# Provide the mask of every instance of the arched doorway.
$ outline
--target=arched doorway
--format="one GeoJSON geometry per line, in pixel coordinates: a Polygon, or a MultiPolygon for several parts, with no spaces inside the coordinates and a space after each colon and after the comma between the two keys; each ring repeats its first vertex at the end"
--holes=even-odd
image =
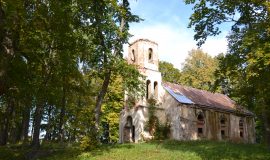
{"type": "Polygon", "coordinates": [[[126,123],[124,127],[124,142],[135,142],[135,126],[133,124],[132,117],[130,116],[128,116],[126,120],[126,123]]]}

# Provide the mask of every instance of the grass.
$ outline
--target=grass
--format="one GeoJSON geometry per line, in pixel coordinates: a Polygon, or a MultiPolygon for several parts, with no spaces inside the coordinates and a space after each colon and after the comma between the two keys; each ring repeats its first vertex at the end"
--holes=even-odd
{"type": "MultiPolygon", "coordinates": [[[[45,147],[42,148],[37,159],[42,160],[137,160],[141,159],[148,160],[171,160],[175,159],[180,160],[232,160],[236,159],[239,160],[270,160],[270,151],[264,147],[260,145],[256,144],[235,144],[227,142],[199,141],[190,141],[186,142],[172,141],[165,141],[161,142],[153,142],[137,144],[127,144],[105,145],[95,150],[89,152],[85,152],[81,151],[76,147],[54,148],[53,150],[45,147]],[[49,150],[53,152],[45,152],[49,150]]],[[[3,160],[10,159],[15,159],[22,158],[22,152],[18,152],[16,158],[15,152],[10,151],[13,149],[4,147],[6,148],[0,148],[0,159],[4,156],[3,160]]]]}

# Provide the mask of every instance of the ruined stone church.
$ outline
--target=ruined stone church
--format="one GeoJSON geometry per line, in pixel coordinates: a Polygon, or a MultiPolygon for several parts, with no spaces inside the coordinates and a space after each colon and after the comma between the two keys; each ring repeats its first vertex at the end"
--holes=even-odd
{"type": "Polygon", "coordinates": [[[145,81],[146,93],[144,97],[136,102],[133,107],[124,107],[120,114],[120,120],[119,129],[120,135],[119,140],[121,143],[130,142],[138,142],[143,140],[145,136],[149,134],[145,126],[148,120],[148,107],[147,100],[152,97],[156,98],[157,104],[155,113],[160,123],[169,123],[170,129],[169,135],[170,139],[181,140],[197,140],[201,139],[218,140],[225,140],[249,143],[255,143],[255,133],[254,114],[251,112],[238,105],[227,96],[219,93],[214,93],[189,87],[162,81],[161,73],[159,71],[158,45],[157,43],[147,39],[139,39],[129,45],[128,56],[127,60],[129,64],[133,64],[137,66],[140,73],[146,77],[145,81]]]}

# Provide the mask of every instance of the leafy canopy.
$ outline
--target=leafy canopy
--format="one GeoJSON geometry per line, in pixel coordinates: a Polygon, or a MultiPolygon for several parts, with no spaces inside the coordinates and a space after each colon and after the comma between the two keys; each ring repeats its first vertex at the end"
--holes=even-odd
{"type": "Polygon", "coordinates": [[[181,74],[181,83],[185,85],[191,86],[195,88],[206,90],[210,90],[214,83],[215,79],[214,73],[217,68],[217,66],[218,62],[216,58],[212,58],[211,56],[199,49],[195,50],[194,49],[189,52],[189,56],[188,56],[183,64],[183,68],[181,74]]]}
{"type": "Polygon", "coordinates": [[[195,12],[191,15],[190,20],[189,27],[194,27],[195,32],[194,39],[198,41],[198,45],[200,46],[204,43],[208,36],[214,36],[220,33],[219,25],[228,22],[231,24],[231,31],[228,37],[228,43],[229,51],[222,59],[217,72],[218,80],[216,84],[225,85],[230,94],[236,98],[241,103],[246,106],[248,106],[256,112],[264,123],[264,127],[266,142],[270,145],[270,97],[269,93],[270,85],[270,33],[270,2],[267,0],[240,0],[236,1],[224,0],[204,0],[200,1],[194,0],[185,0],[186,4],[194,4],[193,11],[195,12]]]}

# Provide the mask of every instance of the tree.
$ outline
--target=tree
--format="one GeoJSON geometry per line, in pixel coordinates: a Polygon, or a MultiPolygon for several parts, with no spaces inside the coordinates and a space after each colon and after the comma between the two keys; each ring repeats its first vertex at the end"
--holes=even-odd
{"type": "Polygon", "coordinates": [[[160,61],[159,64],[159,70],[161,73],[163,80],[164,81],[170,82],[173,83],[179,83],[180,76],[181,76],[180,72],[181,71],[176,68],[174,68],[173,64],[169,63],[170,62],[160,61]]]}
{"type": "Polygon", "coordinates": [[[94,9],[96,14],[94,16],[97,22],[94,26],[97,30],[98,37],[97,41],[100,47],[98,48],[101,54],[100,56],[101,60],[99,64],[100,69],[100,76],[103,80],[102,86],[97,97],[95,109],[95,126],[97,131],[99,130],[100,120],[101,107],[109,85],[111,80],[111,77],[114,72],[118,72],[117,64],[123,60],[122,49],[123,51],[123,44],[127,43],[129,35],[128,32],[129,27],[129,23],[134,22],[138,22],[139,18],[130,12],[129,3],[127,0],[123,0],[119,6],[116,0],[111,6],[111,3],[106,4],[95,0],[95,5],[94,9]],[[108,34],[104,36],[103,32],[108,34]],[[104,14],[100,14],[101,10],[104,14]],[[102,4],[106,6],[102,6],[102,4]],[[101,68],[100,66],[101,62],[101,68]]]}
{"type": "Polygon", "coordinates": [[[183,64],[183,68],[181,74],[180,83],[186,85],[191,86],[195,88],[206,90],[210,90],[213,85],[215,81],[215,78],[214,73],[217,68],[217,66],[218,62],[216,58],[212,58],[211,56],[199,49],[195,50],[194,49],[189,52],[189,56],[188,56],[183,64]]]}
{"type": "MultiPolygon", "coordinates": [[[[122,55],[122,45],[127,42],[129,36],[128,31],[128,22],[139,21],[138,17],[131,14],[129,7],[128,1],[124,0],[121,4],[118,0],[108,1],[99,1],[91,0],[87,2],[83,0],[67,1],[56,1],[52,0],[44,1],[5,0],[0,2],[0,100],[0,144],[4,146],[7,142],[14,143],[32,138],[31,142],[33,147],[39,147],[40,142],[41,131],[46,131],[45,140],[50,141],[78,141],[82,136],[86,136],[96,132],[94,128],[94,109],[96,108],[97,114],[107,92],[108,85],[114,80],[115,76],[124,76],[122,86],[132,88],[133,92],[140,87],[140,73],[133,67],[124,62],[122,55]],[[32,136],[28,138],[29,126],[33,126],[32,136]]],[[[95,118],[98,122],[99,117],[95,118]]]]}
{"type": "Polygon", "coordinates": [[[104,102],[102,106],[102,113],[101,111],[102,120],[103,124],[109,125],[107,126],[109,141],[112,142],[117,142],[119,138],[119,129],[120,113],[124,106],[124,95],[127,94],[129,98],[130,97],[137,99],[144,95],[145,84],[143,80],[144,78],[139,72],[135,65],[128,65],[126,61],[124,59],[123,61],[119,61],[119,63],[117,66],[117,71],[119,72],[114,72],[114,73],[111,78],[111,82],[109,86],[108,87],[108,91],[105,97],[104,102]]]}
{"type": "Polygon", "coordinates": [[[257,113],[258,117],[262,119],[264,123],[264,135],[265,141],[270,147],[270,98],[269,100],[270,78],[269,74],[270,66],[269,46],[270,34],[270,19],[269,12],[270,4],[268,0],[260,0],[244,1],[246,0],[234,1],[207,0],[203,1],[186,0],[186,4],[195,4],[193,13],[190,18],[189,28],[190,27],[194,26],[195,34],[194,38],[199,41],[197,45],[201,45],[204,43],[208,36],[214,36],[220,33],[219,24],[229,22],[232,24],[230,36],[228,36],[229,48],[228,54],[223,58],[219,66],[219,70],[216,74],[220,77],[218,83],[226,84],[231,91],[230,94],[234,95],[242,104],[250,108],[257,113]]]}
{"type": "Polygon", "coordinates": [[[109,134],[107,136],[104,134],[103,138],[104,138],[109,142],[115,143],[118,141],[119,137],[119,131],[120,113],[124,105],[124,96],[123,79],[119,76],[118,76],[111,80],[113,81],[112,82],[108,88],[108,92],[105,98],[104,104],[102,106],[102,120],[101,120],[103,124],[103,133],[107,133],[109,134]]]}

